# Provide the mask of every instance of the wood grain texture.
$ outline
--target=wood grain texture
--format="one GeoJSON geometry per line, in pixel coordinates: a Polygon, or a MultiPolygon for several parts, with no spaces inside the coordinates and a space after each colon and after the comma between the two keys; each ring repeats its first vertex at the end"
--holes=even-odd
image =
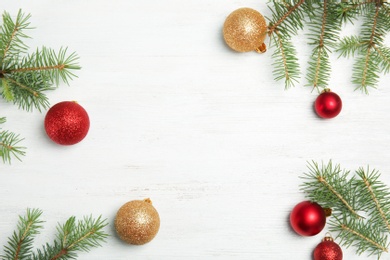
{"type": "MultiPolygon", "coordinates": [[[[344,106],[340,116],[331,120],[319,120],[313,112],[312,105],[317,94],[304,86],[304,75],[300,85],[285,92],[283,83],[273,81],[271,51],[261,55],[254,53],[239,54],[229,50],[223,41],[221,31],[224,20],[231,11],[244,6],[255,8],[267,16],[270,12],[264,1],[178,0],[107,1],[103,0],[38,0],[34,1],[4,0],[1,8],[15,15],[19,8],[32,15],[31,23],[36,29],[31,31],[30,46],[67,47],[79,54],[82,69],[69,87],[64,85],[48,94],[52,104],[66,100],[76,100],[90,113],[91,127],[88,136],[80,144],[70,147],[57,146],[45,136],[43,125],[45,113],[20,111],[14,106],[1,100],[1,116],[7,116],[6,128],[21,134],[28,149],[24,162],[13,161],[12,165],[0,165],[0,245],[4,245],[7,237],[16,226],[17,216],[29,208],[39,208],[44,211],[45,229],[36,241],[37,246],[54,238],[56,222],[64,222],[69,216],[102,215],[111,221],[107,231],[112,235],[103,247],[79,255],[79,259],[92,260],[161,259],[311,259],[312,251],[328,230],[310,238],[297,236],[289,229],[288,216],[293,206],[305,198],[299,190],[299,176],[307,170],[305,162],[313,160],[326,162],[330,159],[351,170],[368,165],[382,171],[382,180],[390,185],[390,97],[389,76],[382,77],[379,87],[368,95],[355,91],[350,82],[352,71],[352,60],[333,58],[331,88],[341,96],[344,106]],[[161,216],[161,226],[158,236],[145,246],[128,246],[116,238],[112,223],[116,212],[126,201],[149,197],[161,216]]],[[[310,51],[302,35],[295,38],[304,72],[310,51]]],[[[343,248],[345,259],[367,259],[366,255],[356,256],[353,249],[343,248]]],[[[356,27],[345,27],[344,34],[356,34],[356,27]]],[[[390,259],[387,253],[382,259],[390,259]]]]}

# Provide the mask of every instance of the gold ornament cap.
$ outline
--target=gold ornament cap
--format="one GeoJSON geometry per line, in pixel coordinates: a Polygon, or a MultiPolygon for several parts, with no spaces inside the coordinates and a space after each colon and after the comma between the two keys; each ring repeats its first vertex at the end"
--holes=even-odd
{"type": "Polygon", "coordinates": [[[124,204],[118,211],[116,215],[115,222],[115,229],[120,239],[124,241],[129,244],[137,245],[141,245],[145,244],[149,242],[155,237],[159,230],[160,224],[160,219],[157,210],[153,207],[150,199],[143,200],[136,200],[130,201],[124,204]]]}
{"type": "Polygon", "coordinates": [[[251,8],[243,7],[245,8],[240,8],[232,12],[226,19],[223,28],[223,34],[226,44],[231,48],[236,51],[241,52],[247,52],[256,50],[257,52],[262,53],[266,51],[266,47],[264,41],[267,35],[267,26],[265,18],[257,11],[251,8]]]}
{"type": "Polygon", "coordinates": [[[333,242],[334,240],[329,232],[328,231],[325,235],[325,236],[322,240],[322,242],[329,241],[333,242]]]}

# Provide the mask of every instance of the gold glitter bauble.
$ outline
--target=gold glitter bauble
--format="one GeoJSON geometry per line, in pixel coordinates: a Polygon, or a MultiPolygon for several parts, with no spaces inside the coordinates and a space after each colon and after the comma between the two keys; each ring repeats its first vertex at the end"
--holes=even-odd
{"type": "Polygon", "coordinates": [[[265,18],[257,11],[253,9],[249,8],[241,8],[234,11],[226,18],[223,29],[223,34],[225,41],[229,47],[236,51],[241,52],[246,52],[255,50],[259,52],[264,52],[265,50],[264,40],[265,40],[267,33],[267,27],[265,18]]]}
{"type": "Polygon", "coordinates": [[[154,208],[149,198],[144,200],[136,200],[125,203],[118,211],[115,220],[115,228],[117,233],[122,240],[130,244],[137,245],[141,245],[149,242],[155,237],[158,232],[160,225],[160,220],[159,215],[155,208],[154,208]]]}

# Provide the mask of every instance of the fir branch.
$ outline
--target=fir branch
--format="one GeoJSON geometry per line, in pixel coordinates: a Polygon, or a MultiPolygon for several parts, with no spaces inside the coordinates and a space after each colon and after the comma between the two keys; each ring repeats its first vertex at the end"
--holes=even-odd
{"type": "Polygon", "coordinates": [[[313,162],[308,164],[309,173],[305,173],[302,178],[306,181],[301,186],[301,190],[303,190],[312,201],[315,201],[325,208],[331,208],[335,214],[340,214],[347,211],[356,218],[361,218],[357,211],[355,204],[355,193],[352,180],[348,179],[350,172],[341,170],[339,165],[334,166],[330,160],[327,165],[322,164],[320,168],[317,162],[313,162]]]}
{"type": "Polygon", "coordinates": [[[33,240],[36,235],[39,234],[39,230],[43,228],[41,225],[43,222],[39,220],[42,213],[42,211],[35,209],[27,209],[27,214],[23,217],[19,217],[18,230],[14,232],[13,236],[8,239],[8,245],[4,246],[5,255],[1,256],[1,259],[8,260],[13,260],[26,259],[30,256],[30,251],[33,247],[33,240]]]}
{"type": "Polygon", "coordinates": [[[364,42],[361,37],[355,36],[347,36],[340,40],[338,44],[337,45],[337,49],[336,51],[340,53],[339,57],[344,56],[342,57],[350,58],[348,57],[353,57],[361,50],[363,46],[367,44],[367,42],[364,42]]]}
{"type": "Polygon", "coordinates": [[[382,4],[368,4],[366,8],[365,18],[360,37],[352,37],[342,40],[338,49],[342,53],[339,55],[346,56],[353,55],[357,52],[357,57],[354,66],[354,70],[352,78],[352,82],[360,89],[367,94],[369,87],[376,87],[379,79],[379,73],[384,72],[388,72],[390,67],[388,48],[383,46],[384,37],[389,30],[390,20],[382,4]]]}
{"type": "Polygon", "coordinates": [[[337,219],[329,222],[331,232],[337,232],[338,234],[336,238],[340,239],[340,244],[347,247],[352,246],[356,247],[356,251],[359,255],[363,253],[368,251],[368,255],[377,255],[378,259],[383,252],[388,252],[388,248],[389,244],[387,241],[387,236],[380,232],[380,230],[373,224],[368,223],[354,218],[347,218],[345,215],[343,220],[337,219]]]}
{"type": "Polygon", "coordinates": [[[46,244],[43,248],[32,255],[32,260],[37,260],[48,259],[52,260],[63,259],[74,259],[77,255],[77,251],[85,251],[87,252],[92,248],[100,246],[108,236],[102,229],[107,225],[106,221],[99,217],[96,220],[91,217],[86,217],[81,221],[76,222],[75,217],[71,217],[66,222],[66,223],[57,227],[58,234],[56,239],[52,245],[46,244]]]}
{"type": "Polygon", "coordinates": [[[0,255],[0,260],[57,260],[76,259],[77,255],[77,251],[84,251],[88,252],[91,248],[101,246],[108,236],[103,229],[107,224],[106,220],[102,220],[101,216],[96,219],[91,217],[86,217],[81,221],[76,222],[75,217],[69,218],[64,225],[60,225],[56,228],[58,232],[57,237],[52,244],[45,244],[42,250],[38,249],[36,253],[32,252],[33,248],[33,240],[42,228],[40,218],[42,211],[37,209],[32,210],[28,209],[25,217],[19,217],[19,222],[17,228],[12,237],[10,237],[8,243],[4,248],[5,255],[0,255]]]}
{"type": "Polygon", "coordinates": [[[357,17],[361,11],[362,6],[366,5],[368,3],[362,2],[358,3],[342,2],[340,4],[336,6],[338,15],[338,17],[342,22],[346,23],[348,22],[353,23],[354,20],[358,18],[357,17]]]}
{"type": "Polygon", "coordinates": [[[298,30],[303,28],[304,13],[302,11],[304,0],[301,0],[293,5],[287,4],[284,2],[280,3],[276,0],[272,1],[274,9],[270,9],[272,13],[272,18],[266,18],[269,20],[268,33],[271,39],[272,45],[275,49],[273,55],[274,61],[273,63],[274,69],[273,73],[276,81],[277,80],[285,79],[285,88],[293,87],[295,82],[298,82],[299,74],[300,74],[298,61],[295,48],[290,40],[291,36],[297,34],[298,30]]]}
{"type": "Polygon", "coordinates": [[[44,92],[51,90],[59,86],[60,82],[64,82],[69,85],[69,81],[76,77],[72,71],[80,69],[78,62],[79,56],[75,53],[68,53],[67,48],[62,48],[57,52],[49,48],[43,47],[28,55],[22,55],[28,50],[27,46],[23,43],[23,39],[29,37],[22,32],[29,27],[29,21],[30,15],[24,15],[20,10],[14,23],[9,14],[4,12],[3,19],[3,26],[2,35],[0,38],[0,92],[4,99],[14,103],[24,110],[32,110],[33,107],[40,111],[47,108],[49,104],[48,100],[44,92]]]}
{"type": "Polygon", "coordinates": [[[390,69],[390,48],[386,47],[377,47],[376,45],[372,45],[375,50],[377,55],[378,55],[379,65],[381,72],[385,73],[385,74],[389,73],[390,69]]]}
{"type": "Polygon", "coordinates": [[[280,31],[280,27],[282,23],[287,22],[300,22],[297,24],[293,24],[295,25],[290,28],[296,28],[296,25],[300,25],[301,29],[303,26],[302,22],[298,19],[294,19],[294,15],[293,17],[294,12],[298,11],[300,6],[306,1],[304,0],[300,0],[293,6],[282,4],[284,5],[282,5],[276,1],[273,1],[274,9],[275,7],[275,12],[273,11],[275,21],[270,24],[268,28],[268,34],[270,35],[274,33],[276,31],[280,31]],[[285,7],[283,9],[279,8],[281,7],[285,7]],[[291,20],[287,19],[290,18],[291,20]]]}
{"type": "Polygon", "coordinates": [[[364,68],[362,76],[362,80],[361,83],[362,87],[366,87],[367,85],[367,83],[368,71],[371,59],[371,48],[373,44],[374,40],[374,37],[376,29],[377,23],[377,19],[379,12],[379,8],[377,5],[375,13],[373,20],[373,24],[370,39],[369,41],[367,50],[364,64],[364,68]]]}
{"type": "Polygon", "coordinates": [[[328,7],[328,2],[325,0],[322,5],[322,9],[318,8],[317,15],[316,17],[321,17],[321,19],[311,19],[313,20],[310,27],[312,32],[311,35],[312,42],[308,44],[315,45],[315,47],[310,58],[308,70],[306,78],[308,81],[308,85],[312,86],[318,89],[327,87],[331,69],[328,52],[330,52],[329,47],[334,44],[334,40],[337,36],[340,27],[333,21],[335,21],[328,7]],[[322,17],[320,16],[322,11],[322,17]]]}
{"type": "Polygon", "coordinates": [[[274,60],[273,64],[274,68],[273,73],[276,81],[283,79],[285,80],[285,87],[288,88],[295,85],[294,83],[298,82],[299,74],[299,65],[298,60],[296,57],[296,51],[294,47],[291,42],[287,39],[283,37],[278,33],[275,33],[275,36],[273,38],[273,44],[270,46],[275,46],[276,49],[272,56],[273,56],[274,60]]]}
{"type": "Polygon", "coordinates": [[[80,69],[77,63],[78,57],[76,53],[72,53],[69,55],[67,55],[67,48],[61,48],[57,54],[54,50],[44,47],[40,51],[39,49],[34,53],[22,59],[21,64],[16,64],[13,68],[3,71],[5,75],[14,73],[19,74],[35,72],[39,72],[44,80],[49,84],[53,82],[58,86],[61,80],[67,84],[69,84],[69,80],[76,76],[70,71],[80,69]]]}
{"type": "MultiPolygon", "coordinates": [[[[287,66],[286,50],[280,49],[288,43],[290,49],[296,50],[290,41],[292,36],[297,35],[298,31],[303,28],[304,21],[309,17],[309,25],[311,40],[310,44],[315,45],[310,59],[306,77],[308,84],[317,88],[326,88],[330,77],[331,69],[329,54],[334,47],[340,31],[342,22],[348,22],[353,23],[359,16],[364,15],[364,20],[360,36],[350,36],[341,40],[337,50],[341,52],[340,56],[348,57],[357,55],[353,69],[352,82],[364,92],[368,93],[368,88],[377,86],[380,72],[388,73],[390,69],[390,50],[384,46],[384,36],[390,31],[389,4],[381,0],[369,1],[325,1],[303,0],[271,0],[269,6],[271,13],[271,18],[266,18],[269,22],[268,34],[275,49],[274,56],[274,76],[276,80],[285,79],[286,88],[293,85],[290,79],[292,73],[299,76],[299,65],[287,66]]],[[[296,52],[289,55],[291,59],[297,60],[296,52]]],[[[296,76],[294,82],[298,81],[296,76]]]]}
{"type": "Polygon", "coordinates": [[[368,95],[369,92],[368,87],[374,88],[378,84],[379,76],[379,68],[377,63],[375,63],[374,57],[375,53],[372,52],[371,49],[367,49],[365,57],[362,56],[357,58],[353,67],[354,71],[352,77],[352,81],[357,87],[355,88],[361,90],[368,95]]]}
{"type": "Polygon", "coordinates": [[[365,211],[368,211],[371,217],[371,220],[382,224],[383,228],[385,232],[390,232],[390,192],[387,186],[383,183],[378,180],[380,176],[379,172],[375,170],[370,171],[368,167],[366,172],[363,168],[359,168],[356,173],[360,178],[355,181],[356,188],[360,191],[357,195],[359,199],[359,204],[366,206],[365,211]]]}
{"type": "MultiPolygon", "coordinates": [[[[0,127],[0,157],[2,157],[3,163],[10,163],[13,156],[14,157],[21,161],[20,157],[25,155],[25,150],[24,152],[25,147],[18,146],[18,145],[23,139],[19,137],[20,136],[16,134],[7,130],[2,130],[0,127]]],[[[0,117],[0,124],[4,124],[6,120],[3,116],[1,119],[0,117]]]]}
{"type": "Polygon", "coordinates": [[[25,15],[20,9],[14,22],[8,12],[4,12],[3,17],[3,25],[1,29],[0,48],[0,58],[1,64],[9,63],[9,59],[13,59],[19,56],[19,54],[27,50],[27,46],[24,44],[23,39],[30,38],[22,32],[27,29],[30,29],[28,20],[30,19],[31,15],[25,15]]]}

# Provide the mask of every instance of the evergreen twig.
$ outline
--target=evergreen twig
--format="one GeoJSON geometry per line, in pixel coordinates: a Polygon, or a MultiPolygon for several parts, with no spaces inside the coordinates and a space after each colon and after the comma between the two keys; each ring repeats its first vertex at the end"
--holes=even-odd
{"type": "Polygon", "coordinates": [[[42,211],[35,209],[29,210],[28,208],[26,216],[22,217],[19,217],[18,229],[8,240],[8,244],[4,246],[4,250],[5,254],[0,257],[5,260],[9,260],[28,259],[28,258],[33,247],[33,239],[39,232],[42,227],[41,225],[43,222],[39,220],[42,213],[42,211]]]}
{"type": "Polygon", "coordinates": [[[361,217],[358,212],[355,199],[355,191],[353,185],[353,178],[349,179],[350,172],[341,170],[340,165],[333,166],[331,161],[326,165],[322,164],[321,167],[314,161],[308,164],[309,172],[304,174],[302,178],[306,181],[302,184],[301,188],[311,200],[315,201],[327,208],[332,208],[333,212],[339,214],[346,211],[353,216],[357,218],[361,217]]]}
{"type": "Polygon", "coordinates": [[[274,72],[275,80],[285,79],[285,87],[288,88],[298,81],[300,72],[298,60],[296,56],[296,51],[294,46],[291,42],[291,36],[297,34],[299,29],[303,28],[303,20],[304,14],[299,8],[305,1],[301,0],[294,5],[290,5],[285,1],[281,2],[274,0],[273,5],[274,8],[270,8],[272,14],[272,18],[268,18],[269,22],[268,30],[268,34],[273,42],[272,46],[275,47],[275,51],[273,55],[274,59],[274,72]]]}
{"type": "Polygon", "coordinates": [[[364,210],[368,211],[371,215],[373,221],[380,223],[383,228],[384,232],[390,232],[390,192],[387,188],[385,184],[379,180],[380,175],[378,171],[374,170],[370,171],[368,167],[366,171],[362,168],[360,168],[355,172],[360,178],[355,180],[356,189],[360,191],[356,196],[360,199],[359,203],[367,206],[364,210]]]}
{"type": "Polygon", "coordinates": [[[336,239],[339,239],[341,244],[347,246],[354,246],[358,254],[365,252],[369,254],[375,255],[380,259],[381,253],[388,252],[389,244],[388,239],[390,232],[390,191],[389,187],[379,180],[380,175],[378,171],[374,170],[360,168],[356,170],[355,175],[351,175],[349,171],[341,170],[339,165],[334,166],[330,160],[329,163],[320,167],[314,162],[308,164],[309,173],[305,173],[302,177],[305,181],[301,186],[307,197],[325,207],[332,208],[332,213],[331,220],[328,222],[330,226],[330,231],[338,233],[336,239]],[[348,205],[351,205],[352,211],[350,210],[348,205]]]}
{"type": "Polygon", "coordinates": [[[325,89],[328,85],[328,81],[330,77],[331,67],[329,56],[341,30],[341,23],[335,18],[339,15],[334,8],[335,4],[330,1],[325,1],[321,4],[319,4],[319,8],[314,11],[315,15],[311,18],[311,22],[309,38],[310,40],[309,44],[314,46],[312,53],[309,59],[309,66],[307,71],[306,78],[308,81],[308,85],[313,87],[320,91],[320,89],[325,89]]]}
{"type": "Polygon", "coordinates": [[[326,88],[330,78],[330,67],[329,54],[334,50],[339,51],[341,56],[349,57],[355,56],[355,64],[353,68],[352,83],[367,94],[370,87],[376,87],[380,73],[388,73],[390,69],[390,49],[384,45],[384,38],[390,30],[390,12],[389,3],[380,0],[372,1],[323,1],[301,0],[271,0],[268,6],[272,14],[269,19],[268,34],[273,42],[274,72],[275,80],[284,79],[286,88],[294,85],[299,80],[300,70],[295,46],[291,44],[291,37],[298,34],[299,30],[303,29],[304,25],[308,27],[310,32],[309,36],[310,44],[314,46],[312,54],[309,58],[309,66],[305,76],[309,85],[318,89],[326,88]],[[336,42],[341,31],[341,24],[347,22],[352,23],[360,17],[364,18],[360,36],[348,36],[336,42]],[[289,48],[292,52],[288,56],[283,48],[286,43],[290,43],[289,48]]]}
{"type": "Polygon", "coordinates": [[[108,236],[108,234],[104,232],[103,228],[107,226],[107,222],[99,216],[96,220],[91,216],[87,217],[77,222],[75,217],[71,217],[62,225],[58,225],[57,230],[57,237],[52,244],[47,243],[40,249],[33,253],[33,240],[42,228],[40,218],[42,211],[37,209],[29,210],[28,208],[26,217],[20,217],[17,230],[9,240],[8,244],[4,248],[5,255],[0,255],[0,260],[42,260],[77,259],[77,252],[82,251],[88,252],[93,248],[101,246],[108,236]]]}
{"type": "Polygon", "coordinates": [[[370,255],[377,255],[379,259],[383,252],[388,252],[388,248],[389,244],[387,241],[387,235],[381,232],[375,224],[371,222],[365,221],[361,219],[349,218],[345,214],[341,220],[336,217],[335,219],[330,221],[330,231],[338,233],[336,238],[340,239],[340,244],[347,247],[351,246],[355,246],[357,254],[361,254],[366,252],[370,255]]]}
{"type": "MultiPolygon", "coordinates": [[[[4,163],[10,163],[13,156],[14,157],[21,161],[20,157],[25,155],[25,147],[19,146],[19,144],[23,139],[19,137],[20,136],[16,134],[7,130],[2,130],[0,127],[0,156],[2,159],[4,163]]],[[[0,118],[0,124],[2,124],[6,122],[6,121],[5,117],[1,117],[3,118],[0,118]]]]}

